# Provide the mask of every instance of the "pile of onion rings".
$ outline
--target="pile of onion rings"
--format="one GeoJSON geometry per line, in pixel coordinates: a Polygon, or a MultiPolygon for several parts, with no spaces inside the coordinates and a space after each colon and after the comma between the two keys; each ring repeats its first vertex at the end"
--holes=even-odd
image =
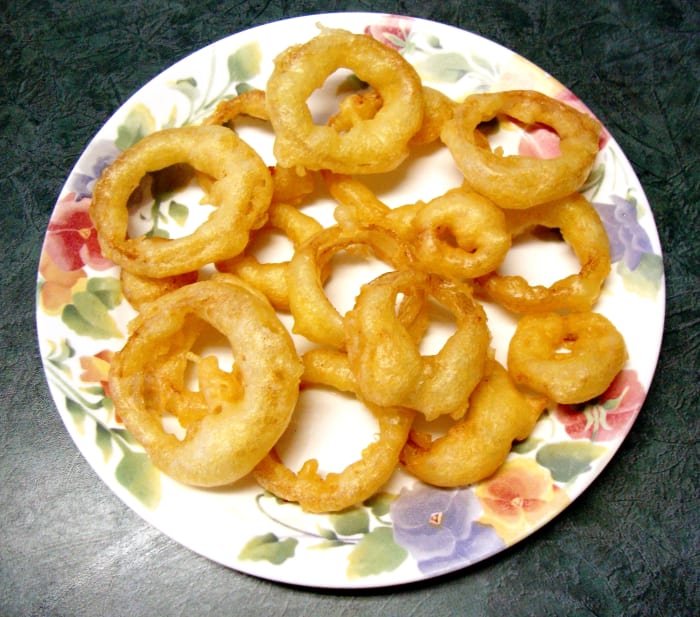
{"type": "Polygon", "coordinates": [[[609,244],[599,216],[580,192],[598,152],[600,125],[594,118],[532,90],[474,94],[459,102],[423,84],[414,68],[395,50],[368,36],[321,27],[319,35],[278,55],[265,90],[251,90],[223,102],[199,125],[157,131],[128,149],[98,178],[90,211],[103,253],[121,268],[122,293],[138,314],[130,324],[127,344],[113,358],[109,380],[117,414],[160,469],[180,482],[206,487],[231,485],[249,474],[265,489],[312,512],[338,511],[360,503],[381,489],[398,468],[439,487],[475,483],[495,472],[508,456],[513,442],[527,438],[547,405],[583,403],[603,393],[627,360],[625,341],[612,323],[594,310],[610,268],[609,244]],[[297,472],[289,468],[276,448],[295,414],[300,389],[321,386],[354,396],[378,422],[378,438],[340,473],[319,474],[318,460],[310,457],[297,472]],[[129,204],[144,188],[173,187],[195,181],[213,208],[207,220],[189,235],[174,240],[129,234],[129,204]],[[418,146],[447,148],[464,182],[431,199],[390,207],[374,193],[365,179],[398,169],[418,146]],[[515,239],[539,226],[558,230],[580,261],[581,271],[545,287],[498,272],[515,239]],[[491,147],[483,124],[494,119],[548,126],[560,136],[560,156],[549,161],[508,154],[491,147]],[[384,271],[357,288],[353,307],[343,314],[325,294],[339,254],[382,262],[384,271]],[[367,87],[346,96],[325,124],[316,124],[308,104],[310,96],[339,68],[351,70],[367,87]],[[270,166],[236,132],[240,115],[268,123],[273,131],[275,164],[270,166]],[[505,363],[497,362],[485,306],[495,302],[517,322],[505,363]],[[278,231],[291,242],[290,258],[266,264],[254,254],[257,239],[278,231]],[[334,223],[323,223],[301,210],[317,198],[319,184],[333,202],[334,223]],[[433,351],[422,347],[434,321],[449,322],[452,333],[433,351]],[[230,370],[202,343],[214,330],[233,356],[230,370]],[[184,434],[177,436],[165,429],[165,419],[174,419],[184,434]],[[450,424],[442,437],[432,427],[436,420],[450,424]],[[285,327],[281,314],[289,316],[294,326],[285,327]],[[306,341],[302,352],[292,335],[306,341]]]}

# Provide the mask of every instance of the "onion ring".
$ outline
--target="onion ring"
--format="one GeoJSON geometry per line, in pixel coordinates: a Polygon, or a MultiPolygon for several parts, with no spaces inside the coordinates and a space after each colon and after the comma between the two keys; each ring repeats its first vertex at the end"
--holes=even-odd
{"type": "Polygon", "coordinates": [[[263,458],[287,427],[298,398],[298,388],[302,367],[291,338],[272,308],[262,297],[241,285],[219,280],[207,280],[183,287],[152,302],[140,316],[125,346],[115,355],[110,369],[109,382],[116,409],[127,429],[144,448],[155,465],[176,480],[186,484],[201,486],[218,486],[231,483],[245,475],[263,458]],[[189,427],[183,441],[165,432],[161,422],[161,410],[151,411],[146,400],[152,367],[162,359],[171,359],[170,340],[193,318],[205,321],[224,334],[231,344],[236,366],[233,374],[220,372],[217,367],[207,366],[203,372],[209,379],[201,383],[210,412],[189,427]],[[240,398],[229,400],[220,396],[227,388],[221,385],[231,381],[228,391],[240,392],[240,398]],[[218,395],[207,396],[207,384],[210,392],[218,395]]]}
{"type": "Polygon", "coordinates": [[[561,198],[579,189],[587,178],[598,152],[601,126],[594,118],[544,94],[529,89],[500,92],[473,94],[455,109],[454,118],[445,123],[441,136],[469,185],[475,190],[504,208],[520,209],[561,198]],[[516,155],[502,156],[485,147],[479,136],[478,126],[500,114],[512,117],[526,124],[542,123],[553,128],[560,137],[560,156],[552,159],[540,159],[516,155]]]}
{"type": "Polygon", "coordinates": [[[335,224],[323,230],[312,237],[297,249],[289,264],[287,272],[287,282],[290,311],[294,319],[293,332],[301,335],[316,343],[340,349],[345,349],[345,333],[343,325],[343,318],[325,294],[323,283],[329,275],[328,270],[332,257],[340,251],[361,248],[370,249],[377,258],[394,267],[407,265],[412,259],[411,254],[395,235],[388,230],[371,226],[349,230],[335,224]]]}
{"type": "Polygon", "coordinates": [[[459,279],[472,278],[487,274],[499,266],[511,245],[511,236],[506,227],[506,220],[503,211],[486,198],[476,193],[457,187],[424,204],[419,202],[412,224],[415,235],[413,245],[418,262],[417,267],[440,275],[459,279]]]}
{"type": "Polygon", "coordinates": [[[508,370],[516,383],[546,395],[554,402],[564,404],[575,404],[587,402],[603,393],[623,367],[627,359],[627,351],[623,337],[611,322],[601,314],[593,312],[563,314],[547,313],[526,315],[520,318],[508,349],[508,370]]]}
{"type": "Polygon", "coordinates": [[[520,211],[508,211],[506,221],[514,239],[539,225],[552,229],[559,229],[564,240],[571,246],[581,266],[579,272],[560,279],[549,286],[531,285],[521,276],[506,276],[495,271],[475,280],[475,292],[492,300],[514,313],[544,312],[563,310],[583,311],[591,309],[598,300],[611,267],[609,240],[596,209],[580,193],[573,193],[565,198],[520,211]]]}
{"type": "Polygon", "coordinates": [[[266,90],[269,116],[275,133],[274,153],[279,164],[285,167],[300,167],[312,170],[328,169],[341,173],[378,173],[394,169],[409,155],[408,142],[421,126],[423,115],[422,83],[414,68],[395,50],[366,35],[354,34],[344,30],[322,28],[320,34],[303,44],[290,47],[278,56],[266,90]],[[315,89],[321,87],[328,77],[339,68],[349,68],[361,79],[376,88],[382,98],[383,105],[371,120],[362,121],[342,135],[330,126],[315,125],[307,101],[315,89]]]}
{"type": "Polygon", "coordinates": [[[513,442],[527,439],[548,402],[545,396],[529,396],[519,391],[505,369],[496,360],[490,360],[484,376],[470,396],[469,408],[465,417],[448,428],[446,434],[433,440],[429,434],[412,430],[400,457],[403,467],[420,480],[435,486],[446,487],[462,486],[478,482],[494,473],[507,458],[513,442]]]}
{"type": "Polygon", "coordinates": [[[103,254],[117,264],[137,274],[158,278],[194,271],[212,262],[233,257],[242,251],[248,241],[248,231],[262,224],[272,196],[272,181],[269,171],[258,154],[228,129],[216,126],[165,129],[147,136],[125,151],[104,171],[96,183],[89,213],[96,229],[103,254]],[[216,179],[209,192],[209,200],[219,205],[205,222],[191,234],[182,238],[169,240],[142,237],[127,238],[128,214],[126,205],[130,195],[146,174],[184,161],[216,179]]]}
{"type": "Polygon", "coordinates": [[[469,396],[481,378],[490,343],[490,334],[486,324],[486,314],[464,285],[409,269],[387,272],[363,286],[354,308],[345,315],[346,344],[349,363],[356,377],[361,396],[367,401],[384,406],[402,406],[420,411],[429,421],[446,414],[460,418],[467,409],[469,396]],[[414,338],[396,315],[395,304],[397,295],[401,293],[408,297],[418,292],[430,294],[454,315],[457,329],[447,340],[437,354],[422,356],[414,338]]]}
{"type": "MultiPolygon", "coordinates": [[[[415,415],[413,411],[401,408],[385,408],[365,403],[378,422],[379,433],[376,439],[363,449],[360,459],[352,463],[338,473],[329,473],[322,477],[318,472],[318,460],[308,459],[296,473],[285,466],[274,448],[254,469],[253,476],[262,488],[287,501],[296,502],[307,512],[331,512],[343,510],[365,500],[373,495],[386,483],[396,470],[400,452],[407,438],[415,415]]],[[[336,352],[330,364],[314,363],[313,380],[306,370],[301,380],[305,388],[315,384],[333,387],[340,385],[343,390],[352,384],[345,378],[338,378],[339,370],[344,355],[336,352]]],[[[339,373],[347,376],[350,372],[347,367],[339,373]]]]}

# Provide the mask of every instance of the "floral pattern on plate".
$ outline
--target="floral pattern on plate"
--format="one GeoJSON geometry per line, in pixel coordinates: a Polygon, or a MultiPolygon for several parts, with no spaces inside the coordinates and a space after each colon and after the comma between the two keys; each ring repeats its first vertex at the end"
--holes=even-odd
{"type": "MultiPolygon", "coordinates": [[[[384,491],[362,505],[334,515],[311,515],[251,485],[213,492],[180,487],[156,470],[114,413],[107,382],[110,358],[126,339],[126,325],[134,313],[121,294],[118,269],[101,255],[88,211],[95,179],[120,152],[155,130],[199,122],[221,100],[254,87],[263,88],[274,56],[288,45],[313,37],[317,22],[367,33],[397,49],[414,65],[425,82],[458,100],[474,92],[533,87],[588,112],[584,104],[560,83],[518,55],[476,35],[421,19],[366,13],[307,16],[256,28],[226,38],[179,62],[142,88],[108,121],[83,154],[65,184],[48,225],[37,277],[37,318],[41,355],[54,400],[73,440],[99,475],[127,504],[174,539],[208,557],[236,569],[273,580],[320,587],[376,587],[424,579],[478,562],[527,536],[563,510],[592,481],[616,451],[639,412],[654,371],[663,323],[663,263],[651,211],[632,169],[607,130],[602,133],[597,164],[583,190],[599,211],[610,238],[615,269],[599,306],[623,331],[631,351],[629,364],[604,395],[583,406],[558,406],[545,413],[529,440],[515,445],[507,462],[494,476],[476,485],[449,491],[426,486],[399,473],[384,491]],[[191,522],[198,517],[208,522],[194,530],[191,522]]],[[[140,213],[146,234],[169,237],[170,230],[191,226],[193,204],[164,197],[140,213]]],[[[550,130],[541,128],[518,133],[517,151],[532,156],[553,156],[557,147],[550,130]]]]}

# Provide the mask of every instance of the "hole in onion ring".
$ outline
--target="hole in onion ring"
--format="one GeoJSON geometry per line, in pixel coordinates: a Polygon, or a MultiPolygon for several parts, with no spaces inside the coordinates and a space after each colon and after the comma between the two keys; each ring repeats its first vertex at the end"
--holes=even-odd
{"type": "Polygon", "coordinates": [[[352,395],[314,384],[302,389],[292,420],[288,428],[274,448],[282,460],[291,470],[299,470],[305,461],[312,458],[317,460],[319,464],[318,474],[324,477],[328,473],[339,473],[347,466],[362,457],[362,451],[368,444],[375,440],[379,430],[378,421],[365,406],[352,395]]]}
{"type": "Polygon", "coordinates": [[[340,101],[345,97],[339,93],[348,90],[349,84],[358,83],[357,79],[353,77],[353,73],[348,69],[340,68],[328,76],[321,88],[314,90],[306,102],[315,125],[326,125],[331,117],[338,113],[340,101]]]}
{"type": "Polygon", "coordinates": [[[560,234],[542,234],[536,229],[533,233],[526,233],[514,238],[512,245],[499,268],[499,274],[506,276],[521,276],[532,285],[539,285],[548,286],[559,280],[579,272],[581,268],[579,261],[571,248],[562,238],[560,234]]]}

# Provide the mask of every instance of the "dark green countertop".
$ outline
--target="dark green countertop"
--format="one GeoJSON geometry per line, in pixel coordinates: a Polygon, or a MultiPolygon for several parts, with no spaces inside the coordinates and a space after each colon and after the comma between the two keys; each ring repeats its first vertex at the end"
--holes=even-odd
{"type": "Polygon", "coordinates": [[[698,307],[700,167],[699,139],[700,13],[696,2],[675,0],[565,1],[438,0],[394,2],[222,2],[69,0],[57,1],[4,0],[0,9],[0,193],[4,198],[2,225],[0,476],[0,615],[126,615],[437,615],[691,615],[700,613],[698,582],[698,401],[700,397],[700,311],[698,307]],[[552,522],[521,543],[487,561],[445,577],[403,587],[361,592],[319,592],[280,585],[231,571],[194,554],[161,534],[126,507],[98,478],[70,440],[47,389],[38,352],[35,325],[35,284],[40,246],[52,208],[67,175],[92,136],[129,95],[176,60],[226,35],[280,18],[339,9],[408,14],[448,23],[483,35],[523,55],[570,87],[601,119],[631,161],[653,209],[664,253],[667,291],[666,327],[657,373],[641,413],[617,455],[587,491],[552,522]]]}

